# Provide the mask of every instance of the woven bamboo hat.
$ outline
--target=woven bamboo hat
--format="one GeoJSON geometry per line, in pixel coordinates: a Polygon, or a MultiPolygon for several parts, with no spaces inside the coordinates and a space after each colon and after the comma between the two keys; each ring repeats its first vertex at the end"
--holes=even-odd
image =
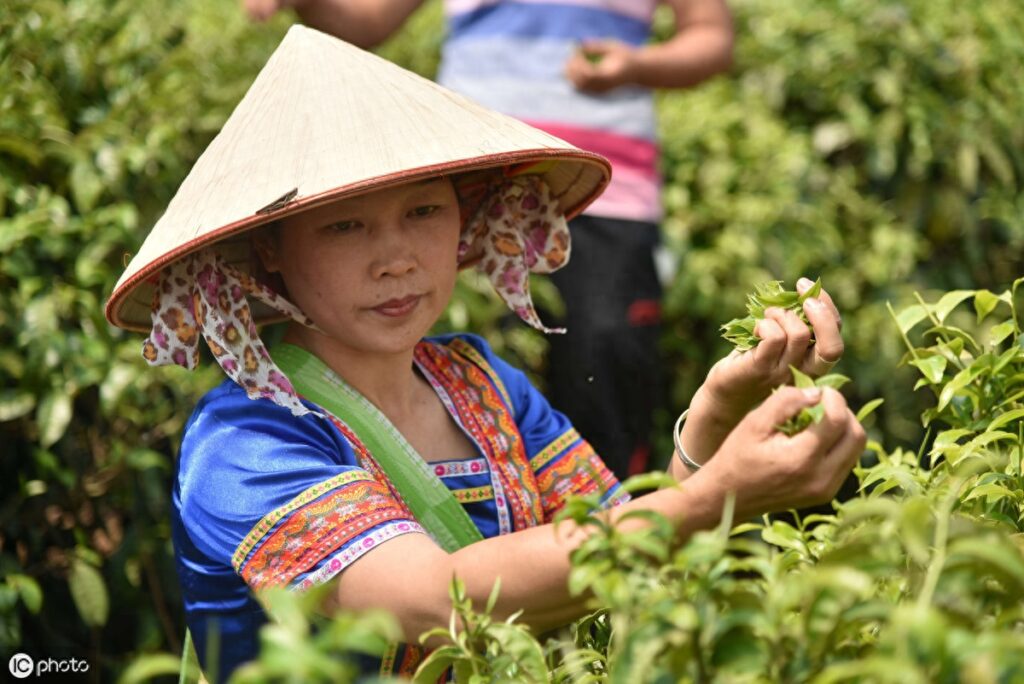
{"type": "MultiPolygon", "coordinates": [[[[162,268],[211,244],[235,269],[249,271],[251,256],[247,230],[343,198],[420,178],[494,168],[528,169],[542,177],[567,219],[577,214],[601,192],[611,176],[608,161],[509,117],[494,112],[376,56],[323,33],[297,25],[292,27],[219,133],[202,154],[118,282],[105,309],[107,319],[116,326],[144,332],[150,329],[155,284],[162,268]]],[[[257,302],[252,310],[256,322],[280,320],[281,314],[257,302]]]]}

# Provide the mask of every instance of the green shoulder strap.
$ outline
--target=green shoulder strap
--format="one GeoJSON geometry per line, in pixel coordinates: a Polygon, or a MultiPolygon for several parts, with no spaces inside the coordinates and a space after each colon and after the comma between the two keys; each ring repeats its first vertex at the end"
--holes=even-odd
{"type": "Polygon", "coordinates": [[[430,466],[414,449],[394,426],[377,408],[314,355],[292,344],[277,344],[272,351],[273,360],[291,381],[300,395],[315,403],[343,421],[354,430],[409,507],[416,519],[443,549],[451,552],[482,539],[482,535],[457,499],[435,474],[430,466]]]}

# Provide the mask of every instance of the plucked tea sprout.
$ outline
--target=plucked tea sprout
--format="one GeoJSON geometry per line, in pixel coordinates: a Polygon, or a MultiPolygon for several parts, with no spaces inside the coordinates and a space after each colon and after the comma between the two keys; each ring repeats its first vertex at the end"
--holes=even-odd
{"type": "Polygon", "coordinates": [[[763,319],[766,308],[777,307],[795,312],[810,329],[810,324],[803,310],[803,302],[809,298],[817,297],[821,291],[820,277],[804,294],[784,289],[781,281],[769,281],[756,286],[754,292],[748,295],[747,308],[748,316],[731,320],[722,326],[723,338],[732,343],[737,351],[744,352],[754,348],[762,339],[753,333],[758,320],[763,319]]]}

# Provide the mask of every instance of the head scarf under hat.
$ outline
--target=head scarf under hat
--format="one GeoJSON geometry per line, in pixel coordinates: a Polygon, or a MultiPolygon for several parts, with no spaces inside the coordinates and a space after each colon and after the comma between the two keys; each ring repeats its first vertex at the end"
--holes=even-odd
{"type": "MultiPolygon", "coordinates": [[[[152,311],[152,328],[143,345],[143,357],[152,365],[179,365],[192,370],[199,361],[199,337],[204,338],[223,371],[253,398],[266,398],[300,415],[310,412],[301,403],[290,381],[277,367],[258,334],[246,296],[250,296],[292,320],[317,330],[316,324],[297,307],[264,284],[226,263],[217,253],[215,247],[208,247],[173,263],[161,272],[152,311]]],[[[495,289],[509,307],[528,324],[545,332],[565,332],[545,327],[538,318],[529,291],[529,272],[548,273],[564,265],[569,257],[570,240],[566,222],[549,195],[546,184],[536,176],[521,176],[504,180],[488,191],[470,220],[463,225],[457,254],[461,263],[468,255],[479,255],[478,268],[488,276],[495,289]]]]}

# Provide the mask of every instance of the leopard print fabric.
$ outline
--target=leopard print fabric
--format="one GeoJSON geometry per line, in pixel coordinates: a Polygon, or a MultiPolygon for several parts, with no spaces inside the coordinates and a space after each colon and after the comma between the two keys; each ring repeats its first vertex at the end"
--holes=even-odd
{"type": "Polygon", "coordinates": [[[463,229],[459,247],[460,260],[470,254],[480,252],[483,256],[478,266],[489,278],[493,287],[513,312],[529,325],[546,333],[565,333],[563,328],[547,328],[540,320],[533,305],[529,285],[529,273],[550,273],[560,268],[568,261],[570,253],[570,238],[567,223],[550,196],[548,186],[537,175],[509,178],[486,198],[480,208],[463,229]]]}
{"type": "Polygon", "coordinates": [[[247,392],[250,398],[268,398],[299,416],[310,412],[300,401],[291,383],[273,362],[257,331],[246,296],[251,295],[283,314],[305,325],[316,328],[315,324],[296,307],[266,287],[227,264],[210,247],[178,261],[163,270],[154,300],[151,332],[143,344],[143,356],[150,365],[179,365],[191,370],[197,365],[199,358],[199,336],[203,337],[218,363],[227,375],[247,392]]]}
{"type": "MultiPolygon", "coordinates": [[[[203,337],[223,371],[253,398],[268,398],[298,416],[311,413],[300,401],[289,379],[277,368],[258,334],[246,296],[252,296],[290,319],[315,329],[317,325],[297,307],[266,286],[227,264],[211,246],[176,261],[161,272],[154,296],[151,333],[143,343],[143,356],[151,366],[178,365],[192,370],[199,362],[199,338],[203,337]]],[[[559,213],[545,183],[537,176],[510,177],[489,192],[477,211],[464,225],[459,245],[460,262],[470,254],[482,255],[479,265],[506,304],[529,325],[545,332],[565,332],[543,326],[535,311],[529,291],[529,272],[550,273],[565,264],[569,256],[569,233],[564,217],[559,213]]]]}

